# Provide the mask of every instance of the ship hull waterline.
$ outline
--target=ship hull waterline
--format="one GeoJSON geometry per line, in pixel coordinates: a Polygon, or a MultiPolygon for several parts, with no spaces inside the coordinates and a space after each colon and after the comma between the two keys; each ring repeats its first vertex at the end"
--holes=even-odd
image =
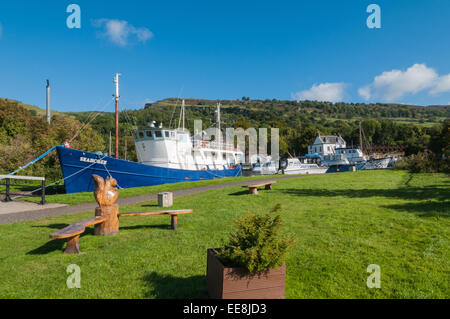
{"type": "Polygon", "coordinates": [[[57,151],[63,176],[65,180],[65,189],[67,194],[86,192],[92,192],[94,189],[94,184],[91,176],[94,174],[104,177],[112,176],[117,180],[119,188],[130,188],[159,185],[163,184],[194,181],[198,181],[229,177],[241,176],[241,166],[237,165],[233,168],[225,168],[222,170],[190,170],[166,168],[118,159],[110,157],[98,155],[94,153],[58,146],[57,151]]]}

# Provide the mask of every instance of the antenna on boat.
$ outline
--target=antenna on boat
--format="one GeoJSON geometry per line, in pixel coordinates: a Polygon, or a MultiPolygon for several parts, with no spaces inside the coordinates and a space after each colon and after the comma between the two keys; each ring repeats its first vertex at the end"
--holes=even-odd
{"type": "Polygon", "coordinates": [[[183,98],[182,104],[183,116],[182,120],[183,122],[183,132],[185,128],[185,101],[183,98]]]}
{"type": "Polygon", "coordinates": [[[219,150],[221,150],[222,140],[221,123],[221,103],[219,102],[217,102],[217,110],[216,108],[217,116],[217,125],[216,125],[218,132],[218,138],[217,136],[218,142],[219,150]]]}
{"type": "Polygon", "coordinates": [[[116,137],[115,144],[115,158],[119,158],[119,98],[120,100],[119,91],[119,76],[122,74],[116,73],[115,77],[114,77],[113,81],[115,85],[115,94],[113,95],[115,99],[115,126],[116,124],[115,133],[116,137]]]}

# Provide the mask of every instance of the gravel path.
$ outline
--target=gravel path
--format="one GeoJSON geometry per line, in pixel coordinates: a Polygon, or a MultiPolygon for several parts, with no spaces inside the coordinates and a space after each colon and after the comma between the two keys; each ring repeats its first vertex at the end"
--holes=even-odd
{"type": "MultiPolygon", "coordinates": [[[[86,203],[72,206],[68,206],[55,208],[51,208],[13,213],[0,214],[0,224],[7,224],[30,220],[39,219],[47,217],[82,212],[93,210],[98,206],[97,203],[86,203]]],[[[279,180],[303,177],[307,175],[283,175],[283,176],[264,179],[260,179],[237,182],[218,184],[173,191],[174,198],[177,197],[200,193],[205,191],[241,185],[248,185],[255,182],[261,182],[273,180],[279,180]]],[[[118,200],[117,204],[122,205],[133,204],[153,200],[157,200],[157,194],[148,194],[150,195],[145,195],[123,198],[118,200]]]]}

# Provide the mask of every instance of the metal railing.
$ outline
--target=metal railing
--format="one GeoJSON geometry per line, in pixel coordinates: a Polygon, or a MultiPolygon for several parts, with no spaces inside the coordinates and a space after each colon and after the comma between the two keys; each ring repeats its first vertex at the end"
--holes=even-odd
{"type": "Polygon", "coordinates": [[[41,200],[40,204],[42,205],[46,204],[45,197],[45,178],[43,177],[22,176],[8,175],[0,175],[0,180],[5,180],[5,184],[1,184],[1,185],[6,186],[5,197],[4,202],[8,202],[12,201],[11,195],[16,195],[21,197],[24,196],[33,196],[33,192],[25,194],[19,193],[12,193],[11,190],[11,186],[19,186],[23,187],[30,186],[30,185],[11,184],[11,180],[24,180],[37,181],[41,181],[42,184],[41,189],[41,200]]]}
{"type": "Polygon", "coordinates": [[[193,144],[194,144],[194,148],[206,148],[218,150],[217,149],[232,151],[235,151],[235,148],[233,144],[223,143],[219,143],[215,141],[209,141],[199,140],[195,140],[193,144]]]}

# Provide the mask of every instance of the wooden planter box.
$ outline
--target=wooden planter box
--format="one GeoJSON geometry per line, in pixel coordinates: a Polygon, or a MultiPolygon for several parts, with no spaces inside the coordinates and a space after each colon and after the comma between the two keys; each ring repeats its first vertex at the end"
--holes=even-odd
{"type": "Polygon", "coordinates": [[[285,282],[286,266],[284,263],[279,269],[271,269],[252,275],[245,268],[236,268],[224,266],[213,251],[212,249],[208,249],[207,254],[207,288],[209,297],[216,299],[285,299],[285,282]]]}

